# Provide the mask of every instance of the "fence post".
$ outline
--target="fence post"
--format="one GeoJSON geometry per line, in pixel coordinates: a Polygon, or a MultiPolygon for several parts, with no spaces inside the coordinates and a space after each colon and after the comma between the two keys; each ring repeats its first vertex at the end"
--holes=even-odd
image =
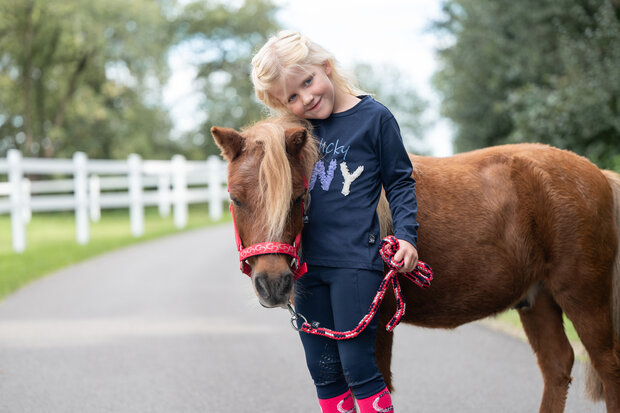
{"type": "Polygon", "coordinates": [[[22,178],[22,201],[23,219],[25,224],[29,223],[32,217],[31,202],[31,181],[27,178],[22,178]]]}
{"type": "Polygon", "coordinates": [[[22,200],[23,194],[21,185],[23,177],[22,158],[21,152],[15,149],[10,149],[7,153],[7,158],[9,170],[10,198],[11,210],[11,226],[13,251],[20,253],[26,249],[26,237],[24,217],[22,209],[22,200]]]}
{"type": "Polygon", "coordinates": [[[173,220],[176,228],[184,228],[187,224],[188,216],[187,193],[187,184],[186,161],[185,157],[182,155],[174,155],[172,158],[173,184],[173,205],[174,203],[173,220]]]}
{"type": "Polygon", "coordinates": [[[159,213],[161,217],[167,217],[170,215],[171,205],[170,182],[170,171],[164,171],[158,175],[158,207],[159,213]]]}
{"type": "Polygon", "coordinates": [[[134,237],[139,237],[143,235],[144,231],[144,203],[143,196],[142,173],[142,161],[140,156],[136,154],[130,154],[128,158],[129,174],[129,188],[130,210],[130,220],[131,232],[134,237]]]}
{"type": "Polygon", "coordinates": [[[100,179],[98,175],[91,175],[89,179],[89,204],[90,218],[92,222],[99,222],[101,217],[100,194],[101,187],[100,183],[100,179]]]}
{"type": "Polygon", "coordinates": [[[88,243],[90,234],[89,233],[88,200],[88,196],[87,175],[88,175],[87,166],[88,159],[86,154],[82,152],[75,152],[73,156],[74,172],[74,193],[75,209],[76,237],[77,241],[80,245],[84,245],[88,243]]]}
{"type": "Polygon", "coordinates": [[[221,182],[222,182],[221,171],[221,163],[218,157],[212,154],[207,161],[208,181],[209,215],[212,221],[218,221],[222,218],[223,212],[223,204],[221,182]]]}

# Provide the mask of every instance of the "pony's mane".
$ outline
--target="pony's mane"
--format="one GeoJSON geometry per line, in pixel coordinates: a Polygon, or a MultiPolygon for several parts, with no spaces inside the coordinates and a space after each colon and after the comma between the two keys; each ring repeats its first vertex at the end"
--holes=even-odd
{"type": "MultiPolygon", "coordinates": [[[[261,148],[264,155],[259,167],[258,176],[259,185],[258,200],[264,206],[263,211],[266,213],[263,220],[268,240],[275,241],[279,240],[282,236],[286,222],[291,206],[293,195],[293,176],[290,165],[290,156],[286,151],[285,130],[292,127],[305,127],[310,131],[312,126],[306,121],[291,117],[272,117],[258,122],[243,131],[248,144],[261,148]]],[[[309,137],[300,153],[305,179],[310,179],[314,165],[318,159],[318,149],[316,141],[313,137],[309,137]]]]}

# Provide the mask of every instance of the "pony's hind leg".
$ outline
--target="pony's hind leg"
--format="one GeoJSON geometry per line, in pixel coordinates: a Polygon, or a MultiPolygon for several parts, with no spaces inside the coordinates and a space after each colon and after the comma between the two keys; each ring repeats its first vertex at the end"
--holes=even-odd
{"type": "Polygon", "coordinates": [[[572,322],[589,356],[589,360],[597,374],[596,378],[602,383],[603,394],[606,404],[607,412],[620,413],[620,344],[612,328],[611,316],[609,306],[604,304],[592,306],[582,301],[579,308],[562,303],[567,316],[572,322]]]}
{"type": "Polygon", "coordinates": [[[571,382],[571,371],[574,360],[574,353],[563,329],[562,311],[545,287],[539,289],[535,299],[530,302],[528,307],[520,307],[518,311],[527,337],[537,357],[539,367],[543,376],[544,386],[542,401],[540,407],[539,413],[560,413],[564,412],[568,389],[571,382]]]}

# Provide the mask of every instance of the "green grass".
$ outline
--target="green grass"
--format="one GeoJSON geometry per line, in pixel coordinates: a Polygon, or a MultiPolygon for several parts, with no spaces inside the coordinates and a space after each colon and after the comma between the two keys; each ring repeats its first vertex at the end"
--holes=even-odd
{"type": "MultiPolygon", "coordinates": [[[[145,208],[145,229],[143,237],[135,238],[130,234],[129,210],[103,210],[100,222],[90,224],[90,242],[85,245],[77,244],[75,236],[75,222],[73,213],[48,213],[34,214],[27,228],[27,249],[22,253],[14,253],[12,247],[10,217],[6,215],[0,215],[0,299],[31,281],[56,270],[108,251],[139,242],[175,233],[181,231],[174,227],[172,215],[165,218],[160,217],[156,208],[145,208]]],[[[186,230],[214,224],[209,218],[207,208],[203,205],[195,205],[190,207],[186,230]]],[[[229,221],[231,216],[227,213],[222,221],[229,221]]]]}
{"type": "MultiPolygon", "coordinates": [[[[522,325],[518,314],[516,310],[510,310],[501,314],[497,317],[499,320],[509,324],[515,327],[522,328],[522,325]]],[[[570,341],[579,341],[579,338],[570,320],[568,320],[564,315],[564,325],[567,336],[570,341]]]]}

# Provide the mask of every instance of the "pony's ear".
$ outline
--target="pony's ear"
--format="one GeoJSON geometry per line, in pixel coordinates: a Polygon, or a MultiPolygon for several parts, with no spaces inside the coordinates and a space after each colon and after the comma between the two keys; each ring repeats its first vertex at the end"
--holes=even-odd
{"type": "Polygon", "coordinates": [[[243,137],[236,131],[234,129],[218,127],[211,127],[211,132],[216,143],[222,152],[222,156],[229,162],[235,159],[240,153],[243,147],[243,137]]]}
{"type": "Polygon", "coordinates": [[[302,127],[295,127],[293,128],[289,128],[285,130],[285,135],[286,149],[289,154],[295,157],[297,157],[305,144],[308,137],[308,132],[306,128],[302,127]]]}

